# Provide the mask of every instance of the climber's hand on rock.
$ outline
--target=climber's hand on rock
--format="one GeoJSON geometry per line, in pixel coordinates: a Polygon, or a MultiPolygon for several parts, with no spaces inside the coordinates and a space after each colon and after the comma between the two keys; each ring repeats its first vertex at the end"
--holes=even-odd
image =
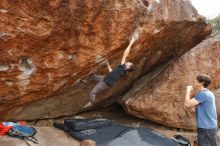
{"type": "Polygon", "coordinates": [[[131,44],[133,44],[135,41],[136,40],[135,37],[132,37],[130,43],[131,44]]]}

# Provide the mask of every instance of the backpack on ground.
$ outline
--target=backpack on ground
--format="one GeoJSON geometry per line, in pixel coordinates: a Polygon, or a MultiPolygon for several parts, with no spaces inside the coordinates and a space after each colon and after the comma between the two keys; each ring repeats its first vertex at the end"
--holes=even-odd
{"type": "Polygon", "coordinates": [[[18,126],[14,126],[9,132],[8,135],[12,137],[18,138],[24,140],[28,146],[32,146],[27,142],[30,141],[34,143],[37,144],[39,143],[37,142],[38,140],[33,136],[36,135],[37,131],[34,127],[30,127],[23,125],[16,125],[18,126]]]}
{"type": "Polygon", "coordinates": [[[174,135],[171,139],[173,140],[182,146],[191,146],[189,139],[186,138],[180,135],[174,135]]]}

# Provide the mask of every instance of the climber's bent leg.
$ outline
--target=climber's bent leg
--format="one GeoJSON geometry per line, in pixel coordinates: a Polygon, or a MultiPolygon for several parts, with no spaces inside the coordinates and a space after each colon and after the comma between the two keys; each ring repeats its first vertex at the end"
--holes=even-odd
{"type": "Polygon", "coordinates": [[[90,96],[90,100],[93,104],[94,103],[96,99],[95,99],[97,94],[101,91],[109,87],[103,80],[99,82],[98,83],[91,91],[89,95],[90,96]]]}

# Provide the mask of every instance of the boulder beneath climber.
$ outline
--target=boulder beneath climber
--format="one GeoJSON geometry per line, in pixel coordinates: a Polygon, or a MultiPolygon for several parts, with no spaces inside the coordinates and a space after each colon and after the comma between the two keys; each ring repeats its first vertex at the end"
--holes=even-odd
{"type": "MultiPolygon", "coordinates": [[[[135,83],[131,90],[128,92],[126,94],[120,101],[124,108],[129,114],[146,119],[169,126],[174,127],[187,129],[191,129],[195,128],[195,118],[193,110],[190,110],[184,107],[184,102],[186,90],[186,86],[195,84],[195,80],[197,75],[203,73],[211,76],[212,80],[212,84],[210,85],[210,89],[215,93],[216,97],[216,102],[217,106],[218,114],[220,114],[220,101],[219,103],[220,94],[219,90],[220,84],[220,58],[219,60],[220,52],[220,36],[216,36],[215,38],[211,38],[204,41],[186,53],[178,59],[171,62],[164,66],[162,71],[162,67],[148,74],[135,83]]],[[[195,95],[195,90],[194,93],[192,96],[195,95]]]]}
{"type": "Polygon", "coordinates": [[[95,84],[88,79],[94,73],[99,73],[103,74],[107,73],[106,67],[102,65],[104,60],[108,59],[112,66],[116,66],[120,61],[124,50],[129,43],[131,37],[135,31],[139,31],[139,37],[132,47],[130,54],[128,59],[136,64],[136,71],[122,79],[117,85],[105,91],[97,97],[98,101],[111,98],[124,92],[133,84],[136,79],[151,71],[159,65],[178,57],[182,54],[196,45],[209,35],[211,31],[211,27],[207,24],[205,19],[199,15],[189,1],[175,0],[141,0],[137,1],[123,0],[119,1],[115,0],[108,1],[104,0],[54,0],[32,1],[17,1],[3,0],[0,4],[0,15],[1,19],[0,26],[0,100],[0,105],[1,120],[13,120],[26,119],[24,120],[51,118],[77,113],[84,110],[84,106],[88,101],[88,94],[95,84]]]}

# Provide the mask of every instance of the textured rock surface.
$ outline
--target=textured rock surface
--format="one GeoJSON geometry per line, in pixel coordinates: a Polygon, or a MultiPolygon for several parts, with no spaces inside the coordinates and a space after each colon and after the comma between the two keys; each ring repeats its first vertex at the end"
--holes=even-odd
{"type": "MultiPolygon", "coordinates": [[[[64,132],[61,130],[56,129],[52,127],[36,127],[37,131],[37,133],[35,137],[38,141],[38,144],[35,144],[31,142],[28,142],[32,145],[30,146],[79,146],[79,142],[75,139],[69,136],[64,132]]],[[[24,146],[28,145],[25,143],[25,141],[15,138],[12,138],[8,136],[1,136],[0,139],[0,145],[3,146],[24,146]]]]}
{"type": "Polygon", "coordinates": [[[13,1],[7,0],[2,0],[0,4],[0,86],[0,109],[1,115],[0,119],[9,120],[51,118],[76,113],[83,110],[82,108],[88,101],[88,93],[95,84],[87,80],[89,77],[98,68],[102,74],[107,72],[106,68],[99,65],[104,59],[108,59],[113,67],[120,61],[123,51],[128,44],[131,36],[138,27],[141,31],[139,39],[135,43],[130,54],[129,59],[137,65],[137,70],[131,75],[126,77],[116,86],[106,91],[98,98],[101,100],[125,91],[137,78],[153,69],[160,64],[177,57],[200,42],[210,33],[211,29],[201,17],[197,13],[188,1],[176,0],[146,1],[120,0],[44,0],[40,1],[34,0],[25,1],[17,0],[13,1]]]}
{"type": "MultiPolygon", "coordinates": [[[[120,102],[125,103],[124,107],[127,112],[135,116],[151,120],[160,123],[173,127],[191,129],[195,127],[195,120],[194,115],[192,111],[184,108],[184,100],[185,96],[186,86],[190,84],[193,85],[194,82],[197,75],[201,73],[207,74],[211,76],[213,81],[211,87],[209,88],[213,90],[219,88],[220,84],[220,57],[220,36],[209,39],[201,43],[175,61],[169,64],[165,70],[159,73],[154,79],[150,73],[138,81],[134,86],[123,98],[120,102]],[[153,78],[153,79],[149,82],[149,78],[153,78]]],[[[216,100],[219,104],[219,96],[216,96],[217,100],[216,100]]],[[[219,92],[215,91],[216,95],[219,92]]],[[[219,106],[218,108],[220,113],[219,106]]]]}

